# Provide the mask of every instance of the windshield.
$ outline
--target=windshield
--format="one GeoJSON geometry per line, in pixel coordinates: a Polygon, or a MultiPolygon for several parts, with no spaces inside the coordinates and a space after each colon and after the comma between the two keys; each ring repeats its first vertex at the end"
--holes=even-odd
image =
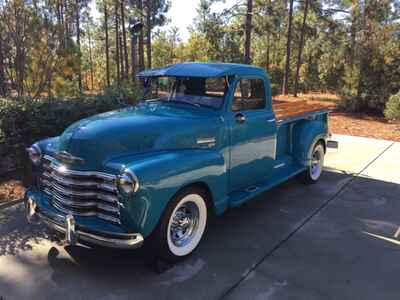
{"type": "Polygon", "coordinates": [[[148,77],[145,81],[145,91],[143,99],[148,101],[153,100],[186,104],[200,107],[202,106],[217,109],[221,108],[223,104],[228,85],[225,77],[210,77],[206,78],[200,77],[148,77]]]}

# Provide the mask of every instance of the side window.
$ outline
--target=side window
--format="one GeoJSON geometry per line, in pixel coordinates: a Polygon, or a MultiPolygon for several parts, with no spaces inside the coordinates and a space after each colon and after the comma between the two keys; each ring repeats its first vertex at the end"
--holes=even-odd
{"type": "Polygon", "coordinates": [[[242,79],[237,83],[234,95],[232,106],[232,111],[248,110],[261,109],[265,108],[266,102],[265,97],[265,93],[264,84],[262,79],[242,79]]]}

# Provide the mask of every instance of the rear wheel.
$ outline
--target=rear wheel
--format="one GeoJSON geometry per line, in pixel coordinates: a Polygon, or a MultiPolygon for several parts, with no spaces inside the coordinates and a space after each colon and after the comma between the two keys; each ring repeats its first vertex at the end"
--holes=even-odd
{"type": "Polygon", "coordinates": [[[323,145],[320,141],[314,147],[310,154],[309,158],[309,162],[307,166],[307,169],[301,174],[301,178],[303,182],[310,184],[314,183],[318,181],[321,175],[323,170],[324,158],[325,153],[323,145]]]}
{"type": "Polygon", "coordinates": [[[207,194],[202,190],[196,187],[190,187],[177,194],[172,200],[168,206],[157,228],[152,237],[153,250],[159,256],[169,261],[175,262],[188,256],[196,249],[201,240],[206,228],[207,220],[207,194]]]}

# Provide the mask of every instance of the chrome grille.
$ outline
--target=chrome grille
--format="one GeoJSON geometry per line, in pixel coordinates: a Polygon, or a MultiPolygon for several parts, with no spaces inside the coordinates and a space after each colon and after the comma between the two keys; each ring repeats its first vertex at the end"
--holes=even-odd
{"type": "Polygon", "coordinates": [[[120,224],[119,211],[119,203],[117,195],[116,176],[100,172],[71,170],[51,156],[45,155],[43,159],[43,172],[40,178],[40,185],[43,192],[50,196],[51,204],[56,208],[65,213],[82,216],[94,216],[115,223],[120,224]]]}

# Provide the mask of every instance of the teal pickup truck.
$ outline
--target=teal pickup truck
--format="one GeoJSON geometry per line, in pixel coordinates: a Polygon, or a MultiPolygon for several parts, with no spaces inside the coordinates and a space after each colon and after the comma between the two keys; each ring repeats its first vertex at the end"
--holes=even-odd
{"type": "Polygon", "coordinates": [[[248,65],[213,63],[181,63],[158,69],[144,71],[138,75],[144,86],[144,98],[135,106],[112,111],[84,119],[70,126],[59,136],[46,139],[33,144],[28,150],[34,169],[34,182],[25,195],[26,218],[33,223],[41,221],[65,235],[66,242],[122,248],[135,248],[145,244],[155,250],[159,256],[172,261],[186,256],[193,252],[201,240],[211,214],[221,215],[226,209],[240,205],[280,183],[296,175],[308,183],[314,183],[320,178],[327,146],[328,130],[328,110],[321,106],[298,102],[283,103],[272,100],[269,80],[264,69],[248,65]]]}

